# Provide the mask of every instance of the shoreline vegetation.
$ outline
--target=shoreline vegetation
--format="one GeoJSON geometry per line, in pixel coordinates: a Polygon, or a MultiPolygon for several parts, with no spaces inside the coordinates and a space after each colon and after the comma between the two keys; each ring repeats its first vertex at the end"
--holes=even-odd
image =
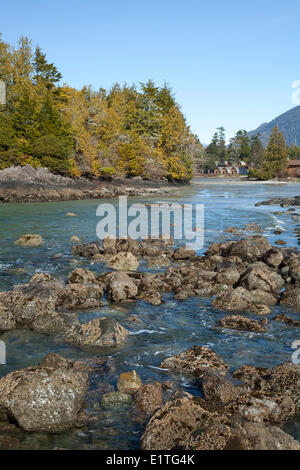
{"type": "MultiPolygon", "coordinates": [[[[12,167],[0,171],[0,203],[23,203],[99,199],[111,199],[123,195],[130,197],[148,197],[162,195],[170,195],[188,182],[170,182],[166,179],[156,180],[154,179],[146,180],[140,177],[125,178],[117,177],[96,178],[92,179],[83,177],[71,178],[53,174],[46,168],[39,167],[35,169],[29,165],[12,167]]],[[[210,175],[197,175],[188,183],[197,184],[229,185],[240,184],[261,184],[261,181],[239,176],[234,177],[230,177],[210,175]]],[[[291,184],[300,181],[295,179],[276,179],[264,181],[264,184],[291,184]]]]}
{"type": "Polygon", "coordinates": [[[47,61],[46,55],[38,45],[34,51],[31,40],[26,37],[21,37],[16,47],[5,42],[0,35],[0,54],[1,58],[0,79],[6,86],[6,103],[0,106],[0,202],[23,202],[73,200],[100,198],[112,198],[119,195],[140,196],[170,192],[172,184],[188,183],[195,174],[214,173],[223,165],[242,166],[247,169],[250,180],[272,181],[276,178],[285,179],[288,175],[286,169],[288,159],[300,159],[300,148],[293,146],[287,147],[283,135],[275,125],[266,148],[262,144],[258,135],[250,137],[245,130],[238,131],[227,146],[224,127],[218,128],[209,145],[205,149],[196,135],[192,133],[169,85],[157,86],[151,79],[144,83],[120,86],[117,82],[108,90],[101,88],[95,92],[90,85],[78,90],[62,82],[62,76],[54,64],[47,61]],[[44,172],[43,181],[38,177],[44,172]],[[34,177],[34,171],[40,175],[34,177]]]}
{"type": "MultiPolygon", "coordinates": [[[[210,175],[197,175],[189,182],[170,182],[166,179],[154,179],[146,180],[140,177],[125,178],[119,177],[100,177],[92,179],[83,177],[73,178],[53,174],[46,168],[34,168],[29,165],[12,167],[0,171],[0,203],[23,203],[99,199],[111,199],[123,195],[130,197],[148,197],[162,195],[169,195],[178,190],[184,185],[191,184],[233,185],[238,184],[261,184],[260,180],[239,176],[233,177],[210,175]]],[[[263,184],[291,184],[299,182],[298,178],[280,179],[265,180],[263,184]]]]}
{"type": "Polygon", "coordinates": [[[188,181],[192,176],[193,160],[203,152],[203,148],[197,136],[192,133],[169,85],[157,86],[152,80],[142,83],[122,86],[116,83],[108,90],[101,88],[95,92],[90,85],[78,90],[62,82],[62,76],[54,64],[47,61],[46,56],[38,46],[33,50],[31,41],[26,37],[21,37],[16,47],[4,42],[0,35],[0,54],[1,60],[0,77],[6,88],[6,105],[0,105],[0,169],[16,166],[46,167],[52,172],[63,176],[95,178],[100,177],[141,177],[145,179],[166,179],[170,181],[188,181]]]}
{"type": "Polygon", "coordinates": [[[11,167],[4,170],[0,171],[0,203],[20,203],[62,201],[73,200],[104,199],[111,199],[122,195],[131,196],[141,196],[145,197],[150,196],[168,194],[176,188],[180,187],[181,183],[170,183],[166,180],[144,180],[140,177],[130,178],[100,178],[90,179],[82,177],[78,178],[72,178],[56,175],[52,173],[46,168],[40,168],[35,169],[28,165],[21,167],[11,167]]]}

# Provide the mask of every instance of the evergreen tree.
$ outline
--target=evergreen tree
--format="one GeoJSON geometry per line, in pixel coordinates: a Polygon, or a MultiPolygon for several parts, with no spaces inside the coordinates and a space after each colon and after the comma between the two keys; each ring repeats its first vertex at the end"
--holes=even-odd
{"type": "Polygon", "coordinates": [[[287,148],[284,137],[282,132],[280,132],[277,125],[272,129],[272,131],[265,153],[262,168],[258,174],[261,179],[269,179],[273,178],[278,175],[281,170],[283,170],[285,165],[287,161],[287,148]]]}
{"type": "MultiPolygon", "coordinates": [[[[191,176],[191,162],[203,149],[197,137],[192,134],[168,84],[159,87],[151,80],[136,86],[114,84],[110,90],[94,91],[91,86],[86,86],[80,91],[66,85],[57,87],[61,76],[54,64],[48,62],[46,56],[38,46],[33,54],[31,40],[22,36],[15,49],[0,38],[0,79],[5,80],[7,87],[7,104],[0,112],[0,167],[29,164],[34,166],[43,165],[55,172],[77,176],[81,173],[91,176],[121,174],[147,177],[152,175],[163,176],[173,180],[188,180],[191,176]]],[[[225,148],[220,132],[219,139],[220,150],[225,148]]]]}
{"type": "Polygon", "coordinates": [[[234,138],[230,139],[230,144],[228,150],[228,158],[232,164],[237,164],[241,161],[246,161],[248,163],[251,151],[250,140],[248,134],[246,130],[239,130],[236,134],[234,138]]]}
{"type": "Polygon", "coordinates": [[[33,78],[36,83],[40,80],[44,82],[47,88],[51,88],[63,77],[58,71],[54,64],[47,62],[45,53],[44,55],[38,45],[35,51],[33,62],[34,76],[33,78]]]}
{"type": "Polygon", "coordinates": [[[263,145],[261,141],[258,133],[258,135],[252,136],[251,139],[250,150],[249,163],[256,168],[261,168],[264,158],[264,153],[265,151],[263,145]]]}
{"type": "Polygon", "coordinates": [[[295,145],[291,145],[288,149],[288,159],[291,160],[300,160],[300,147],[299,147],[295,145]]]}

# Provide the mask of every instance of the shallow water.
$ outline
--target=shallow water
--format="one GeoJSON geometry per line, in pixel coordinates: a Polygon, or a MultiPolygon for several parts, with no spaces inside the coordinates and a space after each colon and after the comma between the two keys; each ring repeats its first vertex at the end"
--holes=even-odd
{"type": "MultiPolygon", "coordinates": [[[[291,361],[291,343],[299,338],[297,328],[272,321],[266,333],[253,333],[227,330],[215,326],[224,313],[210,307],[211,300],[193,297],[183,302],[177,302],[172,294],[164,295],[164,303],[157,307],[141,301],[124,305],[106,305],[101,309],[75,313],[79,320],[84,322],[99,316],[113,316],[131,332],[126,345],[115,350],[99,352],[98,357],[112,356],[115,369],[105,376],[91,377],[91,390],[96,390],[102,380],[115,385],[120,373],[134,368],[145,382],[174,380],[184,389],[196,395],[200,393],[195,381],[181,374],[174,374],[158,367],[165,357],[182,351],[194,345],[201,345],[210,347],[220,354],[233,370],[245,363],[268,367],[272,367],[284,361],[291,361]],[[137,324],[127,322],[128,314],[136,314],[142,322],[137,324]]],[[[58,278],[64,278],[77,266],[87,267],[100,274],[107,269],[101,264],[95,264],[71,256],[70,236],[77,235],[83,242],[94,240],[97,221],[96,210],[99,203],[109,202],[114,204],[118,201],[91,200],[49,203],[17,204],[0,205],[0,290],[11,289],[15,284],[27,282],[35,272],[48,272],[58,278]],[[23,248],[14,246],[14,240],[25,233],[39,233],[45,240],[40,248],[23,248]],[[24,272],[17,274],[9,271],[16,268],[23,268],[24,272]],[[75,212],[77,217],[66,217],[66,212],[75,212]]],[[[285,184],[249,183],[229,180],[197,179],[188,186],[177,188],[172,196],[160,198],[151,198],[151,202],[203,203],[205,208],[205,243],[202,252],[213,242],[240,238],[222,231],[228,226],[241,227],[254,221],[263,228],[264,234],[273,243],[280,238],[286,241],[287,246],[298,246],[294,231],[296,225],[289,214],[275,215],[271,212],[287,210],[277,207],[268,206],[254,207],[255,203],[273,197],[290,197],[300,194],[300,184],[285,184]],[[285,230],[279,237],[273,234],[274,229],[279,227],[285,230]]],[[[116,411],[103,411],[96,393],[87,406],[98,412],[97,421],[84,429],[76,429],[64,434],[47,436],[25,433],[21,433],[21,447],[26,448],[59,448],[132,449],[139,448],[139,441],[143,426],[133,415],[131,407],[116,411]]],[[[48,353],[56,352],[72,359],[96,358],[97,354],[83,351],[78,348],[64,345],[60,339],[27,331],[11,331],[0,336],[7,346],[7,365],[0,365],[0,377],[12,370],[35,364],[48,353]]],[[[295,419],[286,427],[300,441],[299,420],[295,419]]],[[[300,315],[293,312],[293,318],[300,319],[300,315]]],[[[274,313],[284,310],[275,306],[274,313]]]]}

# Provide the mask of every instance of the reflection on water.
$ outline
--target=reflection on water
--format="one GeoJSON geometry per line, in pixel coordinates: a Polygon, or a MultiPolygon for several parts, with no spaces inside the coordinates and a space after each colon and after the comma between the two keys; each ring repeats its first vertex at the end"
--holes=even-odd
{"type": "MultiPolygon", "coordinates": [[[[97,420],[84,429],[78,429],[59,435],[50,436],[22,434],[22,448],[54,448],[135,449],[139,447],[139,440],[143,427],[142,423],[133,416],[131,407],[116,411],[102,410],[96,391],[100,380],[115,385],[120,373],[134,368],[145,382],[155,380],[172,380],[195,395],[199,394],[197,382],[183,375],[160,369],[159,365],[166,356],[180,352],[196,344],[211,347],[234,369],[246,363],[269,367],[290,359],[292,342],[296,339],[297,329],[281,323],[272,322],[266,333],[253,333],[227,330],[217,327],[216,323],[225,314],[211,307],[209,299],[191,298],[183,302],[177,302],[171,294],[164,295],[164,302],[159,308],[143,302],[121,305],[106,305],[100,309],[75,314],[83,322],[99,316],[113,316],[132,332],[125,346],[109,353],[115,367],[110,374],[91,378],[91,390],[95,390],[95,398],[88,405],[98,411],[97,420]],[[131,323],[127,321],[129,314],[138,316],[142,323],[131,323]]],[[[70,237],[75,234],[83,241],[94,240],[97,221],[95,214],[99,200],[54,203],[12,204],[0,205],[0,290],[9,289],[18,283],[27,282],[35,271],[49,272],[59,278],[66,278],[70,271],[77,266],[87,267],[101,274],[105,269],[102,264],[93,264],[86,260],[81,260],[70,255],[71,248],[70,237]],[[14,246],[13,241],[25,233],[39,233],[44,239],[43,247],[26,249],[14,246]],[[65,217],[67,212],[77,213],[77,217],[65,217]]],[[[172,197],[163,197],[164,202],[203,203],[205,207],[205,245],[203,251],[214,241],[234,239],[234,235],[222,231],[229,226],[238,228],[252,222],[258,223],[272,244],[279,237],[273,234],[275,228],[281,227],[285,231],[279,236],[290,246],[298,246],[293,232],[295,225],[287,214],[277,215],[271,213],[282,209],[268,206],[254,207],[256,202],[273,197],[291,197],[300,193],[300,184],[256,184],[215,180],[198,180],[190,185],[177,189],[172,197]]],[[[10,371],[37,363],[47,353],[56,352],[70,358],[83,359],[88,357],[95,358],[95,353],[89,353],[63,343],[60,339],[27,331],[10,331],[0,336],[7,346],[7,365],[0,365],[0,375],[4,375],[10,371]]],[[[299,423],[295,420],[288,424],[290,431],[300,440],[299,423]]],[[[102,351],[97,356],[106,356],[108,352],[102,351]]],[[[276,306],[274,312],[283,311],[276,306]]]]}

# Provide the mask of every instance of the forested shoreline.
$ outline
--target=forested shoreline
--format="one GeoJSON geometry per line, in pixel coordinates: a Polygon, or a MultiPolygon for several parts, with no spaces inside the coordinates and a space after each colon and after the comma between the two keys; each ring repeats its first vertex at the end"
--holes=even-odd
{"type": "Polygon", "coordinates": [[[7,100],[5,106],[0,106],[0,170],[11,166],[30,165],[35,168],[42,166],[57,174],[74,177],[83,176],[90,177],[113,176],[129,177],[140,176],[146,179],[158,179],[165,178],[171,181],[188,181],[192,176],[192,162],[195,156],[199,156],[203,150],[198,138],[192,133],[168,84],[157,86],[151,79],[146,83],[120,86],[117,82],[108,90],[101,88],[95,92],[90,85],[78,90],[62,82],[62,76],[54,64],[48,62],[46,56],[38,45],[34,50],[31,41],[26,37],[21,37],[16,47],[7,43],[0,38],[0,80],[5,81],[7,100]]]}

